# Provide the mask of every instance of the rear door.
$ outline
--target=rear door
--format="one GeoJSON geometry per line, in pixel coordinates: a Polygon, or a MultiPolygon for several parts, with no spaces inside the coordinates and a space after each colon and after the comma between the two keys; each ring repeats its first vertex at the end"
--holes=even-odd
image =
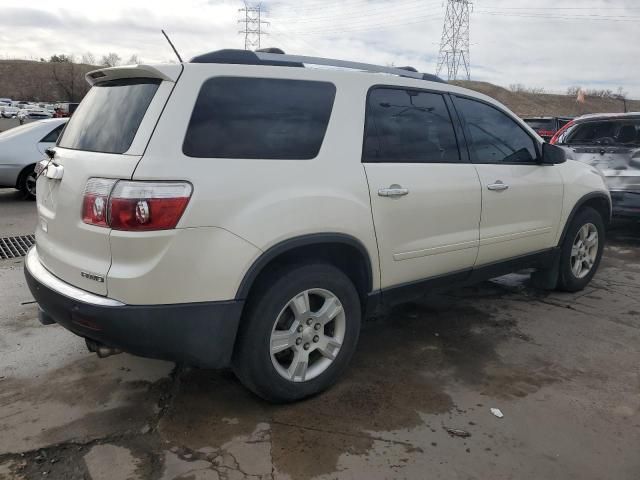
{"type": "Polygon", "coordinates": [[[375,87],[368,94],[363,160],[369,186],[375,229],[378,242],[383,288],[411,282],[471,268],[477,256],[481,199],[480,185],[475,169],[459,151],[456,133],[444,95],[440,93],[400,88],[375,87]]]}
{"type": "Polygon", "coordinates": [[[105,279],[111,260],[109,241],[110,228],[87,225],[81,219],[84,189],[90,178],[129,179],[143,153],[157,119],[171,91],[172,83],[156,76],[149,77],[149,71],[139,70],[139,77],[135,77],[135,69],[103,70],[97,77],[102,80],[93,86],[68,124],[58,142],[53,159],[37,180],[37,205],[39,221],[36,232],[36,243],[39,256],[44,266],[56,276],[71,284],[98,294],[107,295],[105,279]]]}
{"type": "Polygon", "coordinates": [[[554,246],[563,203],[563,182],[557,167],[538,164],[539,149],[537,141],[517,122],[510,115],[491,105],[471,98],[454,97],[456,109],[462,119],[471,157],[479,176],[482,187],[482,216],[480,224],[480,246],[476,265],[483,265],[539,251],[554,246]]]}

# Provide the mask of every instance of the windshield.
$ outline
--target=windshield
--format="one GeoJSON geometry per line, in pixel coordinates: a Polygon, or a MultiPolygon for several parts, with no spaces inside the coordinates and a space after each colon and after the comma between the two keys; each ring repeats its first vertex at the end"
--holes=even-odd
{"type": "Polygon", "coordinates": [[[160,84],[160,79],[133,78],[107,81],[95,84],[78,107],[63,133],[59,143],[59,147],[80,150],[109,153],[124,153],[129,149],[144,115],[160,84]]]}
{"type": "Polygon", "coordinates": [[[577,124],[570,132],[565,143],[572,145],[615,145],[636,146],[640,145],[640,119],[619,119],[615,120],[607,120],[593,121],[577,124]]]}

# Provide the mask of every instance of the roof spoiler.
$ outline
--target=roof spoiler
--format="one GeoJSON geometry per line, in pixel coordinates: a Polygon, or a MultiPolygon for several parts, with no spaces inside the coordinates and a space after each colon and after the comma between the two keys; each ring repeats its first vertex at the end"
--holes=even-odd
{"type": "Polygon", "coordinates": [[[181,64],[167,64],[165,65],[133,65],[104,68],[88,72],[85,76],[86,81],[91,85],[104,81],[128,78],[157,78],[165,81],[176,82],[183,68],[181,64]]]}

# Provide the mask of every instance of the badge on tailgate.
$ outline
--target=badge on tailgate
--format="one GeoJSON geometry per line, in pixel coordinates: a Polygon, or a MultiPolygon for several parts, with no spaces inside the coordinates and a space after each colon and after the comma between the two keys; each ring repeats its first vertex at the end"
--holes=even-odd
{"type": "Polygon", "coordinates": [[[102,276],[82,271],[81,274],[82,277],[91,280],[101,283],[105,283],[105,278],[102,276]]]}

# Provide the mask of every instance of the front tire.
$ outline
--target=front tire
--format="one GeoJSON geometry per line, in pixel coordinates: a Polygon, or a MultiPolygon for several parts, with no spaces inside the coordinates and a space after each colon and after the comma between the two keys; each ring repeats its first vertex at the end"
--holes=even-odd
{"type": "Polygon", "coordinates": [[[586,287],[595,274],[601,260],[605,239],[605,227],[601,215],[594,209],[590,207],[584,207],[576,214],[569,227],[561,247],[560,266],[558,284],[558,289],[569,292],[576,292],[586,287]]]}
{"type": "Polygon", "coordinates": [[[20,191],[25,199],[30,200],[35,200],[36,196],[36,190],[37,176],[34,169],[34,166],[30,166],[21,173],[19,178],[17,187],[20,191]]]}
{"type": "Polygon", "coordinates": [[[245,386],[264,399],[276,403],[291,402],[319,393],[335,383],[349,363],[358,341],[361,319],[360,298],[351,280],[339,269],[329,264],[315,263],[290,266],[263,278],[250,296],[242,322],[234,354],[233,367],[237,376],[245,386]]]}

